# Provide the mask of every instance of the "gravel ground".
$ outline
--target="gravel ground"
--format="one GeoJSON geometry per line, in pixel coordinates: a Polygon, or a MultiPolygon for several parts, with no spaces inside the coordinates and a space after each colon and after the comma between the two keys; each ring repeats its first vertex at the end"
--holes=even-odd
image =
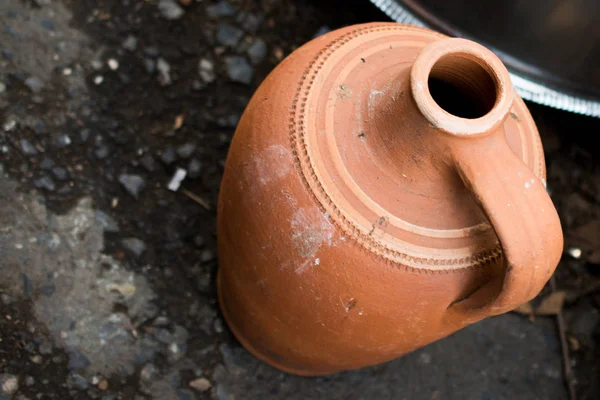
{"type": "MultiPolygon", "coordinates": [[[[554,316],[530,316],[514,313],[491,318],[400,359],[380,366],[313,380],[286,375],[252,358],[233,338],[218,312],[214,281],[216,267],[215,206],[226,152],[239,117],[258,84],[282,58],[311,38],[335,28],[358,22],[387,19],[365,1],[287,1],[107,0],[0,0],[0,343],[0,400],[53,399],[238,399],[567,399],[559,333],[554,316]]],[[[564,326],[577,399],[600,399],[599,333],[600,318],[600,170],[588,137],[600,129],[600,122],[531,105],[548,154],[548,184],[563,220],[568,250],[556,275],[557,291],[565,293],[564,326]]]]}

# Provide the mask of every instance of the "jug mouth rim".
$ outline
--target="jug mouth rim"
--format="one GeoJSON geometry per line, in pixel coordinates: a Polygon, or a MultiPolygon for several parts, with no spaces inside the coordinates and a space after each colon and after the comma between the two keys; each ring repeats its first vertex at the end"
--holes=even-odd
{"type": "Polygon", "coordinates": [[[448,134],[459,137],[471,137],[482,136],[493,131],[505,120],[511,109],[514,97],[514,91],[507,69],[498,57],[488,49],[481,45],[470,40],[459,38],[446,38],[427,45],[418,55],[410,71],[410,82],[412,95],[420,111],[432,126],[448,134]],[[447,64],[446,73],[453,78],[462,75],[460,82],[471,86],[482,85],[475,76],[475,68],[484,71],[493,86],[494,93],[484,94],[488,97],[493,96],[492,100],[493,104],[486,113],[476,118],[467,118],[456,115],[446,110],[436,102],[431,92],[429,82],[434,69],[443,61],[447,64]]]}

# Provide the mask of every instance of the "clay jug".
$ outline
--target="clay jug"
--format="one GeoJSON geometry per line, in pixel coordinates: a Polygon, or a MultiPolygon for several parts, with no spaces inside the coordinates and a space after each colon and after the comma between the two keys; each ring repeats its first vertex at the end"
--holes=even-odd
{"type": "Polygon", "coordinates": [[[262,83],[242,116],[228,153],[218,207],[219,274],[218,279],[220,306],[229,326],[244,347],[257,357],[282,370],[299,375],[321,375],[372,365],[394,359],[484,318],[512,310],[537,295],[555,270],[564,247],[558,215],[545,189],[545,164],[540,136],[523,100],[514,93],[507,70],[492,52],[471,41],[447,37],[428,30],[391,23],[372,23],[336,30],[309,42],[286,58],[262,83]]]}

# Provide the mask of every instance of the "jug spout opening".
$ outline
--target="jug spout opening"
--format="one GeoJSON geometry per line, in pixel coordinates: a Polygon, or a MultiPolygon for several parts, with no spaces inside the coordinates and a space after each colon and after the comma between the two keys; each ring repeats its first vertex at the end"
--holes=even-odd
{"type": "Polygon", "coordinates": [[[433,127],[456,136],[469,137],[483,135],[491,132],[506,118],[512,105],[513,91],[508,72],[503,64],[491,51],[476,43],[465,39],[449,38],[435,42],[425,47],[416,58],[411,70],[411,89],[413,97],[420,111],[433,127]]]}

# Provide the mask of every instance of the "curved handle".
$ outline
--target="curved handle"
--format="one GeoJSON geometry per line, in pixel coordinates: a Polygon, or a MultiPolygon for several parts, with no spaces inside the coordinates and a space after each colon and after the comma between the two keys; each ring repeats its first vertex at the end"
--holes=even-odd
{"type": "Polygon", "coordinates": [[[563,237],[559,217],[543,183],[536,177],[525,163],[509,148],[503,129],[498,129],[495,133],[482,137],[452,140],[451,149],[456,167],[466,187],[470,189],[489,220],[501,244],[505,261],[504,269],[501,276],[492,280],[465,299],[450,306],[449,310],[460,312],[467,319],[480,319],[487,316],[500,314],[514,309],[536,296],[547,282],[556,268],[563,250],[563,237]]]}

